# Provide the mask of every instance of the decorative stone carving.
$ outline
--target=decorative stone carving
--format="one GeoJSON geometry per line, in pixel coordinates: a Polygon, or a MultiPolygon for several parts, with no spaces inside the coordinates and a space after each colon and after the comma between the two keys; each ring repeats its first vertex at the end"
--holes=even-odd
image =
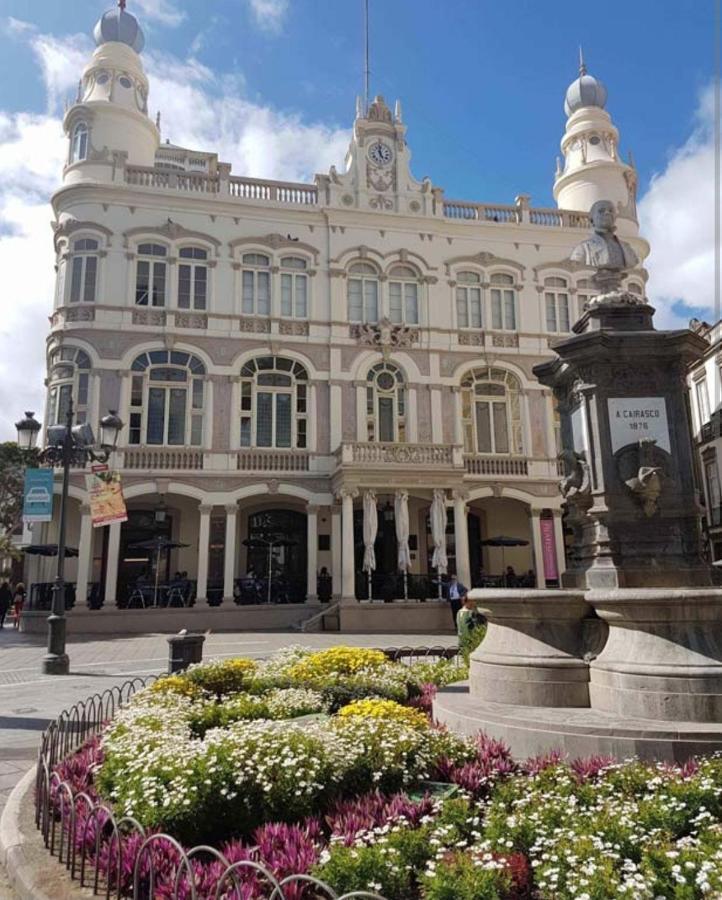
{"type": "Polygon", "coordinates": [[[279,334],[289,335],[308,336],[309,332],[309,322],[282,319],[279,323],[279,334]]]}
{"type": "Polygon", "coordinates": [[[508,334],[496,333],[492,335],[492,346],[497,347],[519,347],[519,339],[518,334],[512,333],[508,334]]]}
{"type": "Polygon", "coordinates": [[[239,327],[240,331],[248,333],[270,333],[271,328],[270,321],[266,319],[253,318],[249,317],[241,317],[239,320],[239,327]]]}
{"type": "Polygon", "coordinates": [[[590,470],[584,453],[566,449],[557,457],[564,462],[567,474],[561,480],[559,486],[561,494],[568,502],[582,498],[589,498],[591,494],[590,470]]]}
{"type": "Polygon", "coordinates": [[[132,317],[133,324],[155,326],[165,326],[166,322],[166,315],[165,311],[151,309],[137,308],[133,310],[132,317]]]}
{"type": "Polygon", "coordinates": [[[65,322],[77,322],[94,321],[95,317],[95,309],[87,306],[83,306],[79,307],[74,307],[65,309],[63,314],[65,322]]]}
{"type": "Polygon", "coordinates": [[[482,332],[458,331],[458,342],[460,345],[471,346],[484,346],[484,333],[482,332]]]}
{"type": "Polygon", "coordinates": [[[393,200],[388,197],[386,197],[382,194],[377,194],[377,195],[369,199],[369,206],[374,209],[381,210],[389,210],[393,209],[393,200]]]}
{"type": "Polygon", "coordinates": [[[175,313],[175,323],[177,327],[184,328],[192,328],[205,330],[207,327],[207,317],[205,314],[197,313],[175,313]]]}
{"type": "Polygon", "coordinates": [[[401,348],[410,347],[419,340],[419,333],[417,329],[412,329],[405,325],[392,323],[388,317],[384,317],[376,324],[364,323],[351,326],[350,334],[362,345],[378,348],[386,355],[392,350],[401,348]]]}
{"type": "Polygon", "coordinates": [[[277,494],[279,490],[280,482],[276,479],[272,479],[268,481],[267,487],[268,485],[268,490],[270,494],[277,494]]]}

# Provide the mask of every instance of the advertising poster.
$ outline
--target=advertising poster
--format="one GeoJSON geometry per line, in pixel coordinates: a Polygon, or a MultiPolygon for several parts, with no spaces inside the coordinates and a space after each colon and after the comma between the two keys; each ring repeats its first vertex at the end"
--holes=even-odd
{"type": "Polygon", "coordinates": [[[53,470],[49,468],[27,468],[25,472],[23,503],[23,519],[25,523],[38,522],[52,522],[53,492],[53,470]]]}
{"type": "Polygon", "coordinates": [[[96,465],[91,467],[91,474],[87,476],[92,522],[93,527],[100,527],[114,523],[127,521],[127,513],[119,473],[114,471],[110,471],[106,465],[96,465]]]}
{"type": "Polygon", "coordinates": [[[545,581],[556,580],[559,578],[558,572],[554,526],[554,520],[551,518],[541,518],[540,521],[543,562],[545,581]]]}

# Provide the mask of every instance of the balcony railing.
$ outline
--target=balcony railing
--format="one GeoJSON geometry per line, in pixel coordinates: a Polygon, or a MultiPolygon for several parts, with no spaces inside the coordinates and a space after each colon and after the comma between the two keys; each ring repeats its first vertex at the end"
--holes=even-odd
{"type": "Polygon", "coordinates": [[[339,464],[418,466],[453,466],[458,464],[455,458],[455,445],[378,442],[344,442],[336,453],[339,464]]]}
{"type": "MultiPolygon", "coordinates": [[[[165,168],[125,166],[125,184],[146,188],[184,191],[197,194],[214,195],[256,202],[300,206],[316,206],[321,204],[316,184],[285,182],[215,174],[199,171],[175,171],[165,168]]],[[[510,205],[452,200],[443,200],[443,216],[448,219],[518,225],[589,229],[589,216],[582,212],[544,208],[535,209],[521,204],[510,205]]]]}
{"type": "Polygon", "coordinates": [[[525,477],[529,475],[529,467],[527,458],[516,458],[504,456],[482,456],[466,454],[464,460],[467,474],[485,476],[502,476],[525,477]]]}
{"type": "Polygon", "coordinates": [[[305,472],[309,471],[309,453],[302,451],[282,451],[270,449],[240,450],[237,455],[237,470],[244,471],[305,472]]]}
{"type": "Polygon", "coordinates": [[[144,448],[126,448],[123,452],[122,468],[134,470],[203,470],[203,452],[199,450],[183,448],[144,448]]]}

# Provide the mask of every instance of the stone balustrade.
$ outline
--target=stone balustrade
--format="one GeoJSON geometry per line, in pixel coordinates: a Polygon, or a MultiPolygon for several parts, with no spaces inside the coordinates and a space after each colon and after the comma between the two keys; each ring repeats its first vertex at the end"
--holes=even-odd
{"type": "Polygon", "coordinates": [[[121,469],[132,470],[203,470],[204,456],[202,450],[185,448],[155,448],[143,447],[141,448],[125,448],[122,452],[121,469]]]}
{"type": "Polygon", "coordinates": [[[239,471],[305,472],[309,471],[309,465],[310,453],[302,451],[287,451],[271,449],[251,449],[238,451],[236,464],[239,471]]]}
{"type": "MultiPolygon", "coordinates": [[[[125,184],[138,187],[225,196],[246,201],[301,206],[321,206],[317,185],[211,174],[200,171],[174,171],[155,167],[125,166],[125,184]]],[[[548,227],[589,229],[589,216],[583,212],[545,208],[534,209],[519,204],[511,205],[449,200],[443,202],[443,216],[448,219],[519,225],[523,224],[548,227]]]]}
{"type": "Polygon", "coordinates": [[[344,442],[335,454],[340,465],[378,465],[376,464],[407,466],[457,466],[456,453],[457,448],[453,445],[435,444],[426,443],[422,444],[379,442],[344,442]]]}

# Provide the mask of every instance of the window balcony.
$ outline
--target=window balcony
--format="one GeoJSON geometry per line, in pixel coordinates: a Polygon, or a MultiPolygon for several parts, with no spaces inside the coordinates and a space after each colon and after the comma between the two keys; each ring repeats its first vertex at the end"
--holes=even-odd
{"type": "Polygon", "coordinates": [[[425,443],[377,442],[343,442],[335,453],[338,467],[372,467],[379,466],[387,469],[428,468],[462,468],[461,446],[453,445],[425,443]]]}
{"type": "Polygon", "coordinates": [[[122,452],[122,457],[119,468],[127,470],[155,471],[174,470],[204,470],[204,455],[203,450],[184,447],[145,447],[125,448],[122,452]]]}
{"type": "Polygon", "coordinates": [[[247,472],[257,471],[268,472],[308,472],[310,467],[310,453],[302,450],[279,450],[278,449],[251,449],[239,451],[236,460],[237,470],[247,472]]]}
{"type": "Polygon", "coordinates": [[[464,454],[464,463],[467,476],[489,479],[515,479],[524,478],[556,480],[563,472],[563,464],[556,459],[548,458],[517,457],[505,455],[492,455],[464,454]]]}

